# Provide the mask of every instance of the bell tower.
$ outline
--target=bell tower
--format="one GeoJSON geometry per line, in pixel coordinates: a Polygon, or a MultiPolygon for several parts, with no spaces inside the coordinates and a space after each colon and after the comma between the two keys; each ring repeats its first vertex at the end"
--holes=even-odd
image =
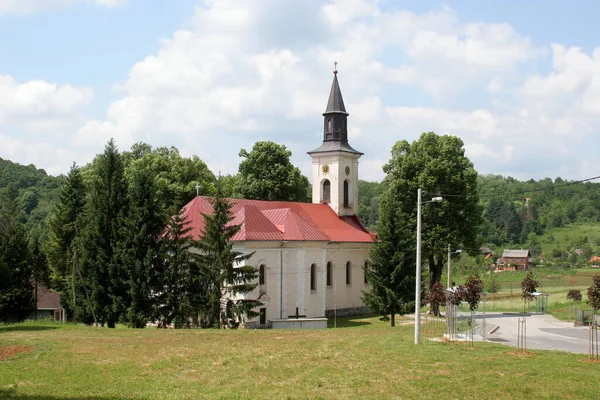
{"type": "Polygon", "coordinates": [[[348,141],[347,118],[349,114],[346,111],[337,77],[337,68],[333,70],[334,76],[326,109],[323,115],[324,119],[323,142],[320,147],[307,153],[312,157],[312,203],[327,203],[341,216],[358,215],[358,159],[364,154],[350,147],[348,141]]]}

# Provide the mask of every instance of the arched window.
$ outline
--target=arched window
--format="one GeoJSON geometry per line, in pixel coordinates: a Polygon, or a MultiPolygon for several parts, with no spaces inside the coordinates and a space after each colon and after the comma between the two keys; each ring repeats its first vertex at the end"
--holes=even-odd
{"type": "Polygon", "coordinates": [[[330,202],[331,185],[329,179],[328,181],[327,179],[323,181],[322,188],[322,201],[330,202]]]}
{"type": "Polygon", "coordinates": [[[266,275],[267,269],[265,265],[262,263],[259,267],[259,289],[260,293],[265,293],[266,291],[266,275]]]}
{"type": "Polygon", "coordinates": [[[351,263],[349,260],[346,264],[346,284],[349,285],[351,284],[351,263]]]}
{"type": "Polygon", "coordinates": [[[315,291],[316,289],[316,272],[317,274],[316,268],[317,270],[316,264],[312,264],[310,267],[310,285],[311,291],[315,291]]]}
{"type": "Polygon", "coordinates": [[[333,119],[329,119],[328,122],[328,131],[331,132],[333,131],[333,119]]]}
{"type": "Polygon", "coordinates": [[[332,286],[333,282],[333,267],[332,262],[328,262],[327,265],[326,278],[327,286],[332,286]]]}
{"type": "Polygon", "coordinates": [[[368,284],[367,273],[368,269],[369,271],[369,264],[368,260],[365,260],[364,265],[363,271],[364,279],[364,284],[366,285],[368,284]]]}
{"type": "Polygon", "coordinates": [[[348,207],[349,205],[349,185],[347,180],[345,180],[343,186],[343,201],[344,207],[348,207]]]}

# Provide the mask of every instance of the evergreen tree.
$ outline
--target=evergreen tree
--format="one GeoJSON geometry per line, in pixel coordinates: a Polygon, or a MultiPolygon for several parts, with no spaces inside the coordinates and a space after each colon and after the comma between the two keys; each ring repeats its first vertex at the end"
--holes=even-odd
{"type": "Polygon", "coordinates": [[[124,166],[120,155],[112,139],[106,145],[104,153],[96,157],[94,164],[96,175],[92,185],[90,197],[86,213],[86,222],[81,243],[82,247],[81,267],[84,273],[93,309],[101,324],[105,323],[112,328],[119,319],[128,301],[127,273],[122,264],[123,253],[119,250],[124,245],[126,231],[124,227],[127,208],[127,187],[124,175],[124,166]]]}
{"type": "Polygon", "coordinates": [[[251,291],[257,286],[256,279],[259,273],[255,267],[247,265],[241,265],[254,254],[246,254],[233,250],[232,238],[240,230],[240,225],[231,224],[233,217],[230,203],[223,195],[223,191],[221,177],[219,176],[215,185],[215,195],[212,200],[213,214],[204,214],[205,228],[198,243],[203,262],[208,274],[208,294],[209,300],[207,320],[207,325],[220,327],[237,326],[240,317],[244,314],[249,318],[257,317],[258,313],[252,310],[262,305],[261,301],[238,298],[238,297],[251,291]]]}
{"type": "Polygon", "coordinates": [[[370,254],[370,267],[365,271],[370,287],[370,292],[363,292],[363,301],[372,311],[381,315],[384,320],[391,319],[391,326],[395,326],[395,314],[402,315],[414,311],[415,305],[415,256],[414,239],[411,226],[409,221],[398,206],[400,192],[392,184],[381,196],[379,220],[377,228],[378,240],[372,248],[370,254]]]}
{"type": "Polygon", "coordinates": [[[32,270],[29,261],[28,245],[23,224],[20,219],[22,217],[17,198],[18,193],[14,185],[9,185],[2,200],[0,209],[0,320],[6,321],[14,319],[19,320],[25,319],[35,306],[33,297],[32,270]]]}
{"type": "MultiPolygon", "coordinates": [[[[73,305],[73,278],[74,240],[81,230],[82,216],[86,202],[86,189],[79,169],[74,162],[60,191],[59,200],[54,209],[49,222],[50,236],[44,247],[50,271],[50,286],[60,294],[62,304],[72,315],[73,305]]],[[[79,279],[75,275],[75,280],[79,279]]]]}
{"type": "Polygon", "coordinates": [[[177,327],[193,325],[197,326],[201,325],[199,319],[206,307],[206,286],[201,283],[206,282],[202,274],[202,267],[198,254],[192,250],[196,243],[190,235],[189,221],[185,221],[180,213],[170,219],[165,236],[164,249],[164,262],[159,264],[153,284],[154,300],[154,312],[153,319],[158,322],[158,326],[165,328],[173,324],[177,327]]]}
{"type": "Polygon", "coordinates": [[[166,222],[165,213],[156,196],[154,174],[150,169],[140,168],[133,168],[130,174],[129,193],[129,210],[125,226],[126,232],[126,242],[121,246],[126,274],[128,292],[126,308],[123,319],[130,327],[143,328],[150,319],[152,314],[152,295],[151,290],[155,277],[155,271],[159,270],[160,264],[164,262],[163,242],[162,235],[166,222]]]}

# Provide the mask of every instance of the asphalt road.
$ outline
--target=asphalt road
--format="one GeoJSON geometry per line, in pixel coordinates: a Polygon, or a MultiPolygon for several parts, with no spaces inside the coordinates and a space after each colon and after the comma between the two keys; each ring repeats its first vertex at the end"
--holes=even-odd
{"type": "MultiPolygon", "coordinates": [[[[574,327],[572,322],[562,322],[549,315],[531,315],[526,317],[526,349],[551,350],[555,350],[575,353],[588,354],[588,327],[574,327]]],[[[522,317],[521,315],[511,314],[497,314],[487,314],[486,323],[486,338],[488,341],[505,344],[517,347],[518,325],[518,319],[522,317]],[[489,334],[496,326],[498,327],[493,333],[489,334]]]]}

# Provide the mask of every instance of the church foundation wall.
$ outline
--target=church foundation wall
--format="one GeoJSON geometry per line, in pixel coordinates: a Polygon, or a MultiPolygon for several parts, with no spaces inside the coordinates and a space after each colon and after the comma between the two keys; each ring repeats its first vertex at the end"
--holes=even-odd
{"type": "Polygon", "coordinates": [[[328,318],[333,318],[335,314],[338,317],[351,316],[369,314],[373,313],[368,307],[364,306],[358,307],[352,307],[339,309],[335,310],[331,309],[330,310],[326,310],[325,315],[328,318]]]}

